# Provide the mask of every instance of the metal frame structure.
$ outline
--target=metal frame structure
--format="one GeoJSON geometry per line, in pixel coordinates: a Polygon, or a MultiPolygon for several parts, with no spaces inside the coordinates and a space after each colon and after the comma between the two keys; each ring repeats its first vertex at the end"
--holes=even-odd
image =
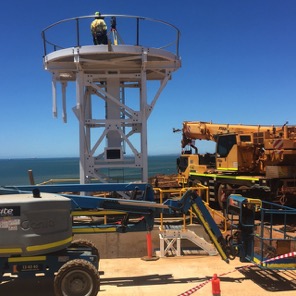
{"type": "MultiPolygon", "coordinates": [[[[68,82],[74,82],[76,86],[76,105],[73,110],[79,122],[80,176],[80,184],[86,184],[97,178],[102,182],[114,182],[108,176],[112,170],[123,170],[130,169],[138,171],[142,182],[148,182],[147,121],[162,91],[174,72],[182,65],[178,52],[180,32],[177,28],[165,22],[141,17],[110,15],[103,15],[104,18],[116,17],[122,19],[136,20],[136,38],[135,45],[118,44],[118,40],[112,44],[112,34],[109,35],[109,45],[81,45],[82,22],[95,16],[91,16],[68,19],[58,22],[45,29],[42,33],[44,44],[44,69],[52,73],[53,111],[54,116],[57,116],[57,83],[61,83],[62,95],[63,117],[65,123],[67,121],[66,102],[66,91],[68,82]],[[173,30],[176,37],[175,41],[163,47],[147,47],[139,44],[140,38],[140,22],[151,22],[168,27],[173,30]],[[73,42],[73,46],[69,47],[69,43],[65,46],[49,41],[49,33],[60,26],[71,22],[75,23],[76,38],[73,42]],[[159,81],[160,83],[152,99],[148,98],[147,84],[151,81],[159,81]],[[126,93],[131,89],[138,92],[135,97],[126,93]],[[166,47],[170,47],[174,44],[174,52],[169,51],[166,47]],[[54,51],[49,52],[48,47],[53,47],[54,51]]],[[[120,178],[121,183],[127,181],[120,178]]],[[[147,34],[143,28],[142,33],[147,34]]]]}

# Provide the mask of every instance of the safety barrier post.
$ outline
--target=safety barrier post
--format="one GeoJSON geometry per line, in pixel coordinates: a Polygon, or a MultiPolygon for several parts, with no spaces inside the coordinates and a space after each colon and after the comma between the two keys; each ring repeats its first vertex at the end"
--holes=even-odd
{"type": "Polygon", "coordinates": [[[142,260],[147,261],[155,261],[159,259],[159,257],[155,256],[153,256],[153,252],[152,241],[151,231],[148,231],[146,235],[147,252],[147,256],[142,257],[142,260]]]}
{"type": "Polygon", "coordinates": [[[147,247],[147,251],[148,257],[152,257],[152,241],[151,232],[149,232],[151,231],[147,232],[146,237],[147,247]]]}

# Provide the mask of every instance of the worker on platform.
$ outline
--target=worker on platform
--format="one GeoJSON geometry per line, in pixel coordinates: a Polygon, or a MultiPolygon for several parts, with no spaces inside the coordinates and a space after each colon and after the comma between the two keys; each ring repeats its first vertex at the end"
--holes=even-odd
{"type": "Polygon", "coordinates": [[[104,44],[108,44],[107,31],[107,26],[105,22],[103,17],[102,17],[100,12],[96,12],[95,15],[95,20],[92,21],[91,26],[91,32],[93,37],[93,41],[94,45],[104,44]]]}

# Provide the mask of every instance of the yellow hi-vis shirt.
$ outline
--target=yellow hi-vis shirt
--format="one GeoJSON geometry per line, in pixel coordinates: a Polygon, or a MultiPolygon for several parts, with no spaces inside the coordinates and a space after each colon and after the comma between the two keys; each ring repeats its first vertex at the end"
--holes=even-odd
{"type": "Polygon", "coordinates": [[[104,20],[102,19],[95,19],[91,24],[91,32],[94,33],[102,31],[100,32],[102,32],[107,30],[107,26],[104,20]]]}

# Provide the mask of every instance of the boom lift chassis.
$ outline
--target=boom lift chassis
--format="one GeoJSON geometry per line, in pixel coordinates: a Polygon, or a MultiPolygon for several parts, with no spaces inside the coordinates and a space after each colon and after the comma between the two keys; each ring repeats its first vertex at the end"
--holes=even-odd
{"type": "MultiPolygon", "coordinates": [[[[51,185],[7,187],[0,189],[0,194],[20,194],[34,191],[35,196],[39,192],[58,193],[71,199],[72,208],[71,212],[72,218],[72,232],[81,234],[86,233],[90,233],[94,234],[110,232],[117,232],[121,233],[135,231],[151,231],[154,224],[154,212],[160,205],[153,203],[153,190],[149,185],[141,183],[139,184],[134,183],[130,184],[99,184],[73,185],[51,185]],[[121,220],[120,223],[92,223],[77,219],[77,217],[84,216],[101,216],[107,214],[111,214],[121,220]],[[109,196],[109,198],[88,195],[64,194],[64,192],[98,193],[109,196]],[[111,197],[116,195],[116,199],[111,197]]],[[[99,257],[99,253],[94,244],[86,240],[77,240],[71,242],[68,247],[52,253],[47,253],[34,256],[20,256],[0,257],[0,282],[10,280],[15,277],[20,278],[25,278],[39,276],[53,277],[54,282],[55,296],[71,296],[75,295],[80,296],[96,296],[100,288],[99,257]]],[[[0,240],[4,242],[5,238],[1,237],[0,240]]]]}
{"type": "MultiPolygon", "coordinates": [[[[153,201],[153,190],[150,185],[141,183],[133,184],[96,184],[74,185],[53,185],[6,187],[0,188],[0,194],[14,194],[35,191],[57,193],[70,199],[72,206],[72,225],[73,233],[96,233],[116,232],[145,231],[149,232],[153,229],[155,216],[161,213],[170,214],[188,214],[191,210],[196,216],[208,234],[222,259],[227,263],[238,256],[242,262],[250,261],[262,268],[296,269],[295,252],[290,251],[296,247],[296,238],[288,234],[288,220],[296,217],[296,209],[265,203],[258,199],[249,199],[236,194],[229,195],[227,205],[227,216],[230,227],[229,234],[224,237],[202,199],[194,190],[188,190],[180,200],[167,199],[164,204],[158,204],[153,201]],[[92,223],[80,221],[74,218],[81,216],[100,216],[109,213],[120,218],[120,222],[112,223],[92,223]],[[90,195],[91,192],[107,193],[107,197],[90,195]],[[280,230],[273,225],[280,220],[283,226],[280,230]],[[64,192],[80,192],[80,195],[68,194],[64,192]],[[290,254],[290,256],[282,256],[284,251],[290,254]],[[89,195],[83,195],[86,191],[89,195]]],[[[97,249],[91,242],[84,240],[72,241],[68,247],[58,251],[35,256],[20,256],[0,257],[0,282],[16,277],[20,278],[33,277],[40,275],[53,278],[55,295],[82,295],[96,296],[100,288],[99,253],[97,249]]]]}

